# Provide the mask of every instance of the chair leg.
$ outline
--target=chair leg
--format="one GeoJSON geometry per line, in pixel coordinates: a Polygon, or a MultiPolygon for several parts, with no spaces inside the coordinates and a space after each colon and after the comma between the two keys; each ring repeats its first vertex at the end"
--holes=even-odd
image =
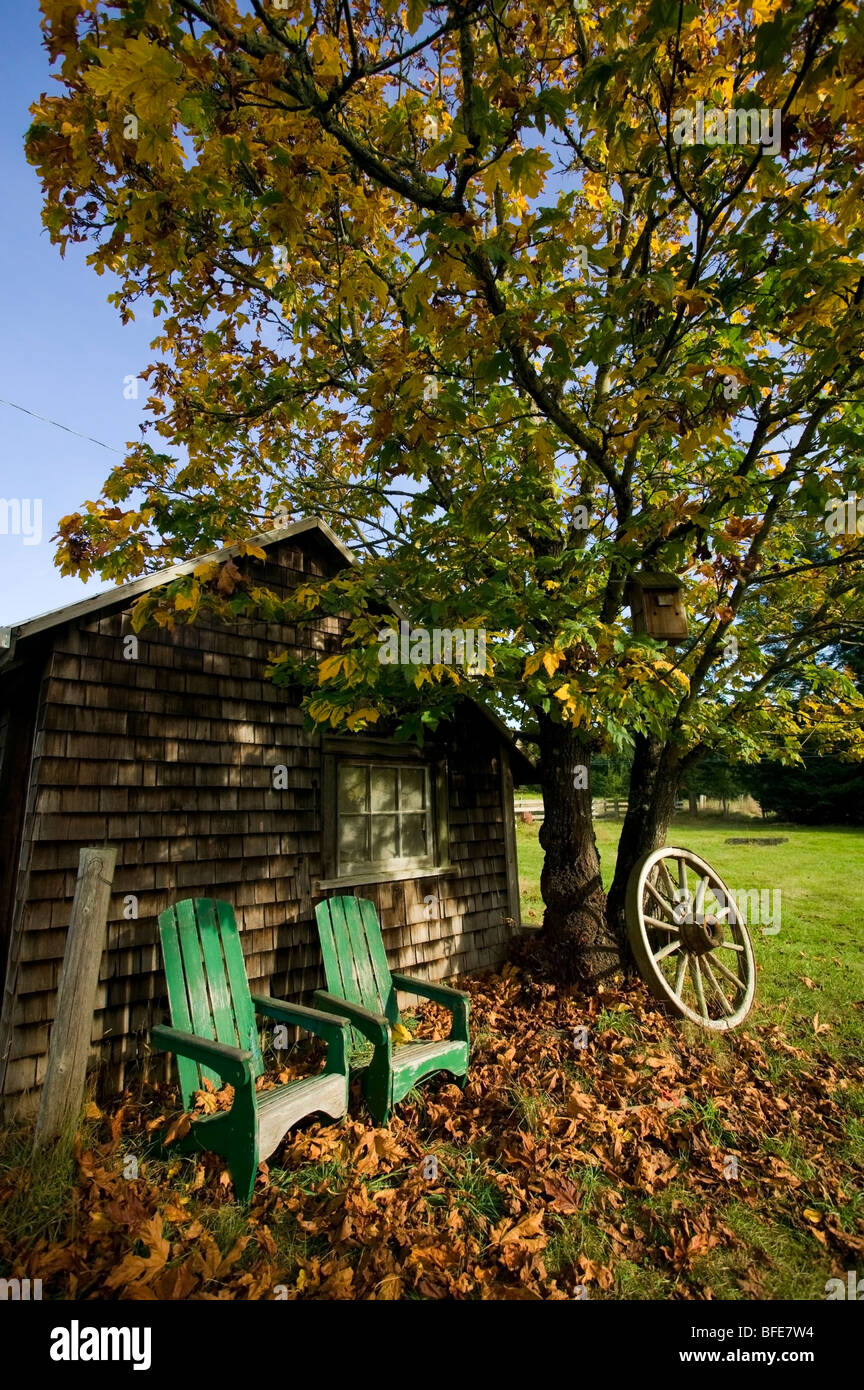
{"type": "Polygon", "coordinates": [[[367,1105],[376,1126],[381,1127],[387,1124],[392,1108],[392,1075],[388,1059],[377,1052],[366,1072],[364,1080],[364,1092],[367,1105]]]}
{"type": "Polygon", "coordinates": [[[253,1142],[249,1149],[242,1153],[227,1160],[234,1185],[236,1198],[238,1202],[245,1205],[251,1200],[258,1171],[258,1161],[257,1146],[253,1142]]]}

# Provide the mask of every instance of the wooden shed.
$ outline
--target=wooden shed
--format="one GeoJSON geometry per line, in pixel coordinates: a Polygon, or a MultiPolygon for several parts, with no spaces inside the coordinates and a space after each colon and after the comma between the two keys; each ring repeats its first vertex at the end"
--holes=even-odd
{"type": "MultiPolygon", "coordinates": [[[[141,634],[136,659],[128,659],[131,606],[139,595],[211,557],[198,558],[5,631],[0,648],[0,1099],[6,1117],[33,1109],[43,1077],[81,847],[108,843],[118,849],[92,1042],[103,1092],[121,1087],[127,1067],[145,1052],[150,1028],[166,1013],[156,914],[180,897],[221,896],[236,906],[252,990],[296,1000],[324,983],[312,909],[329,892],[356,892],[377,902],[392,967],[441,980],[501,963],[519,912],[512,787],[537,775],[500,721],[469,700],[424,751],[389,740],[306,732],[298,693],[264,679],[268,654],[286,648],[304,656],[338,647],[341,623],[333,617],[295,630],[267,623],[206,624],[141,634]],[[402,857],[394,862],[388,829],[363,827],[381,809],[406,822],[398,831],[402,857]]],[[[353,563],[350,553],[323,523],[311,518],[255,539],[267,560],[235,560],[276,592],[353,563]]]]}

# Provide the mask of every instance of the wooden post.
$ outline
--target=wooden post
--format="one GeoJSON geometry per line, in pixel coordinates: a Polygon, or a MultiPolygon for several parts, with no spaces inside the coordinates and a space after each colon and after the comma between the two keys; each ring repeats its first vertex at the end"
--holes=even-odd
{"type": "Polygon", "coordinates": [[[82,1106],[99,970],[105,941],[107,917],[117,853],[116,848],[103,847],[81,849],[79,867],[50,1042],[47,1067],[35,1132],[34,1147],[38,1148],[71,1130],[77,1121],[82,1106]]]}
{"type": "Polygon", "coordinates": [[[500,762],[500,792],[504,817],[504,839],[508,905],[507,914],[513,925],[510,931],[514,936],[521,928],[521,919],[515,815],[510,813],[510,806],[514,804],[514,786],[508,751],[505,746],[501,745],[499,754],[500,762]]]}

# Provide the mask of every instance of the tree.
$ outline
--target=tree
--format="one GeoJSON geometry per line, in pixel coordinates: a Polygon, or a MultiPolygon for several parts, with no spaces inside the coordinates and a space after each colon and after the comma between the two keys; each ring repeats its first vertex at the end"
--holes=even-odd
{"type": "MultiPolygon", "coordinates": [[[[133,0],[121,10],[100,0],[44,0],[46,44],[61,66],[61,92],[37,102],[27,148],[45,187],[45,223],[56,242],[90,241],[93,269],[120,277],[112,298],[125,318],[145,304],[163,321],[150,374],[153,431],[108,478],[102,498],[61,522],[59,560],[66,571],[123,578],[253,532],[275,516],[318,512],[365,555],[358,573],[304,589],[287,605],[225,566],[186,578],[141,602],[139,621],[192,621],[202,607],[283,615],[344,611],[353,617],[347,649],[320,664],[309,717],[358,729],[376,720],[416,738],[442,718],[466,687],[492,702],[536,743],[545,804],[544,927],[564,978],[595,981],[622,961],[623,889],[635,858],[664,835],[681,773],[710,746],[751,758],[778,735],[792,756],[803,731],[845,723],[861,701],[845,674],[819,659],[827,644],[861,631],[861,545],[856,535],[831,533],[813,559],[828,503],[862,486],[862,125],[854,89],[864,38],[855,8],[838,0],[801,3],[518,3],[318,0],[133,0]],[[402,667],[380,663],[382,614],[394,598],[425,629],[490,629],[486,667],[471,673],[426,658],[402,667]],[[693,634],[679,652],[628,629],[626,583],[641,568],[673,569],[684,578],[693,634]],[[602,890],[587,774],[596,752],[633,755],[629,802],[609,904],[602,890]],[[782,682],[805,667],[814,695],[797,709],[782,682]]],[[[297,678],[287,658],[274,664],[274,678],[297,678]]]]}
{"type": "Polygon", "coordinates": [[[702,761],[693,765],[684,776],[681,786],[692,802],[701,795],[720,799],[723,804],[723,814],[727,813],[727,805],[730,800],[743,794],[749,787],[741,768],[713,757],[707,755],[702,761]]]}
{"type": "Polygon", "coordinates": [[[830,756],[805,758],[803,766],[785,766],[767,759],[747,770],[748,791],[758,800],[763,811],[775,814],[783,821],[806,824],[864,824],[864,776],[860,767],[830,756]]]}
{"type": "MultiPolygon", "coordinates": [[[[772,812],[784,820],[808,824],[864,824],[864,774],[859,764],[813,751],[805,754],[793,767],[766,757],[742,770],[747,790],[760,802],[763,812],[772,812]]],[[[838,663],[845,661],[859,691],[864,690],[864,644],[858,644],[844,654],[834,653],[838,663]]]]}

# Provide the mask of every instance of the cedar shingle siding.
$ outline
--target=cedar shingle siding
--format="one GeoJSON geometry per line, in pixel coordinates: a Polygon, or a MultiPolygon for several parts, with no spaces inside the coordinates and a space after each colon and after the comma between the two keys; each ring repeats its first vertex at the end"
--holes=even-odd
{"type": "MultiPolygon", "coordinates": [[[[1,943],[8,957],[0,1032],[0,1073],[6,1112],[31,1108],[45,1074],[48,1041],[81,847],[109,843],[119,849],[93,1029],[93,1063],[99,1065],[102,1090],[121,1087],[126,1065],[144,1054],[151,1025],[167,1015],[156,919],[162,908],[185,896],[223,896],[237,911],[252,990],[287,998],[306,996],[323,982],[313,913],[322,864],[322,739],[304,730],[298,693],[274,686],[262,675],[269,653],[287,647],[302,655],[336,646],[340,626],[336,618],[295,631],[264,624],[201,626],[141,634],[137,661],[123,659],[130,612],[107,609],[22,641],[19,662],[32,683],[28,710],[36,728],[27,783],[27,714],[12,708],[12,691],[22,683],[12,670],[0,676],[0,786],[4,843],[0,864],[1,943]],[[287,766],[287,789],[273,790],[273,767],[287,766]],[[127,917],[132,894],[137,900],[138,919],[127,917]]],[[[439,743],[446,762],[451,873],[358,887],[378,904],[391,965],[438,980],[501,962],[507,950],[515,868],[505,804],[512,823],[507,744],[477,709],[469,705],[439,743]]],[[[256,579],[279,591],[343,563],[316,530],[270,546],[266,565],[255,564],[256,579]]]]}

